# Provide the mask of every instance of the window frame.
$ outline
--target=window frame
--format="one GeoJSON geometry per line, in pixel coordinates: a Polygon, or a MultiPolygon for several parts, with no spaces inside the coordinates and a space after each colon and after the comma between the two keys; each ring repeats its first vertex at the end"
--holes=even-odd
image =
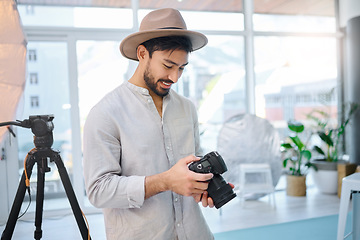
{"type": "MultiPolygon", "coordinates": [[[[66,41],[68,51],[69,89],[71,109],[72,146],[73,164],[73,172],[82,173],[82,163],[80,113],[78,105],[79,96],[78,93],[76,43],[79,40],[119,41],[122,38],[138,30],[138,17],[139,5],[138,0],[132,0],[133,19],[134,25],[132,29],[98,29],[82,28],[54,27],[36,27],[24,26],[24,32],[28,41],[66,41]]],[[[343,102],[343,66],[341,62],[341,54],[343,43],[343,35],[337,25],[335,33],[311,33],[289,32],[265,32],[253,31],[253,23],[252,17],[254,13],[254,5],[252,0],[243,0],[244,27],[244,31],[209,31],[211,30],[201,31],[206,35],[228,35],[241,36],[244,38],[245,52],[245,67],[246,111],[251,114],[255,114],[255,84],[254,61],[254,37],[259,36],[290,36],[313,37],[332,37],[337,39],[338,44],[337,48],[338,84],[338,104],[339,110],[343,102]]],[[[82,174],[74,174],[73,187],[78,199],[79,204],[86,212],[101,211],[93,208],[84,208],[85,201],[84,188],[82,174]]],[[[339,23],[338,14],[338,1],[334,0],[336,12],[336,22],[339,23]]]]}

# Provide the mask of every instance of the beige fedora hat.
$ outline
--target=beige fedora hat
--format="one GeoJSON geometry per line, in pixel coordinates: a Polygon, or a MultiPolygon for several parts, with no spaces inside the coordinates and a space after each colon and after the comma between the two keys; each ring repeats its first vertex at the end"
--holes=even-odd
{"type": "Polygon", "coordinates": [[[140,25],[139,31],[128,36],[121,42],[120,47],[120,51],[124,57],[138,61],[137,57],[136,50],[139,45],[144,42],[151,39],[159,37],[170,36],[187,36],[191,41],[193,50],[199,49],[206,45],[208,41],[205,35],[201,33],[187,30],[186,24],[179,11],[175,9],[169,8],[165,8],[163,9],[155,10],[146,15],[143,19],[140,25]]]}

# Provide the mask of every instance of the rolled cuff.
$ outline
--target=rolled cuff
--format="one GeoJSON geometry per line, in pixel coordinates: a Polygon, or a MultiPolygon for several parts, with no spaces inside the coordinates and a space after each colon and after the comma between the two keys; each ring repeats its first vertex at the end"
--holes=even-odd
{"type": "Polygon", "coordinates": [[[143,205],[145,197],[145,176],[132,176],[129,180],[129,184],[127,184],[127,198],[129,206],[129,208],[139,208],[143,205]]]}

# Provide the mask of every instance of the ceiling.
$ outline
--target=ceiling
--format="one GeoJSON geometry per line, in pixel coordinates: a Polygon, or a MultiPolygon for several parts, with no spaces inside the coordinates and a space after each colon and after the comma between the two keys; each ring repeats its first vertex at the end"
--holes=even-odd
{"type": "MultiPolygon", "coordinates": [[[[271,14],[303,15],[328,16],[335,16],[335,7],[334,0],[254,0],[254,10],[256,13],[271,14]]],[[[175,8],[181,10],[211,11],[232,12],[242,12],[242,0],[161,0],[139,0],[139,8],[154,9],[169,7],[175,8]]],[[[15,0],[18,4],[52,6],[70,6],[93,7],[103,7],[126,8],[131,8],[131,0],[15,0]]]]}

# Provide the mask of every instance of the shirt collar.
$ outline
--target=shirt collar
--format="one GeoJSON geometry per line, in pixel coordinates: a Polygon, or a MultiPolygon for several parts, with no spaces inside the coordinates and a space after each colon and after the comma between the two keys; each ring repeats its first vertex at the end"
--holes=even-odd
{"type": "MultiPolygon", "coordinates": [[[[141,95],[148,96],[150,95],[148,89],[141,87],[135,85],[127,81],[126,83],[125,81],[125,85],[132,90],[137,92],[141,94],[141,95]]],[[[168,95],[166,95],[163,99],[164,102],[168,102],[169,101],[172,90],[170,90],[168,95]]]]}
{"type": "Polygon", "coordinates": [[[127,81],[126,83],[125,81],[125,85],[133,91],[139,92],[141,95],[145,95],[148,96],[149,94],[149,93],[148,89],[141,87],[135,85],[127,81]]]}

